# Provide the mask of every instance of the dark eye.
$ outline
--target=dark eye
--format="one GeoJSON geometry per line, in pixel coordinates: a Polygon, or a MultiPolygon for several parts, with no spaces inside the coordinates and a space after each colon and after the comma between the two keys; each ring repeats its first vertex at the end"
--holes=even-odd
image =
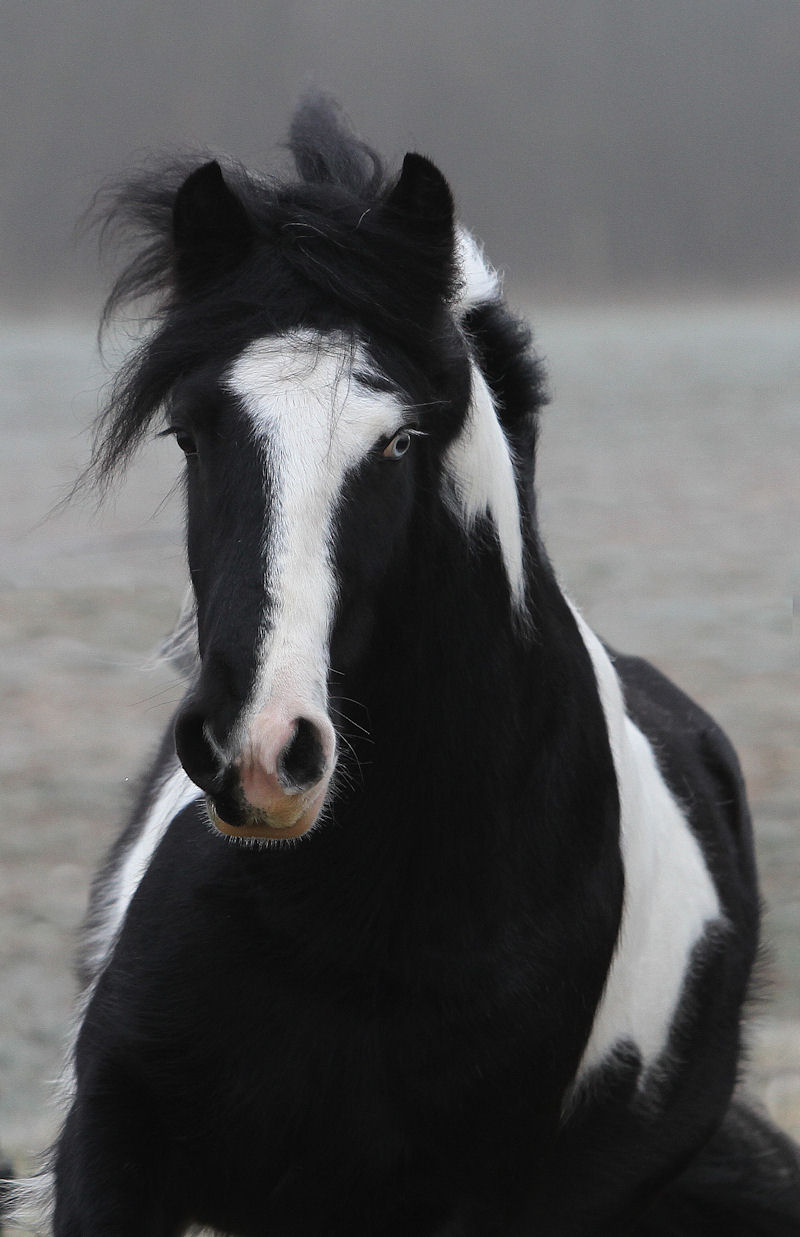
{"type": "Polygon", "coordinates": [[[405,430],[401,430],[394,436],[384,448],[381,453],[383,458],[395,460],[401,458],[408,450],[411,444],[411,433],[405,430]]]}
{"type": "Polygon", "coordinates": [[[173,428],[169,432],[171,433],[180,449],[183,451],[186,456],[195,456],[197,453],[197,445],[193,436],[183,429],[173,428]]]}

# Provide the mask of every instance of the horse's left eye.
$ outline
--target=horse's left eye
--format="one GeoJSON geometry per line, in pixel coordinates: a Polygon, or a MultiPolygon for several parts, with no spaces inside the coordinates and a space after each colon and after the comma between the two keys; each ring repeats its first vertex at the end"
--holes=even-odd
{"type": "Polygon", "coordinates": [[[395,435],[384,448],[381,454],[383,458],[396,460],[402,457],[408,450],[411,444],[411,435],[407,430],[402,430],[395,435]]]}
{"type": "Polygon", "coordinates": [[[197,455],[197,445],[195,439],[189,434],[181,430],[175,430],[174,435],[176,443],[186,456],[192,457],[197,455]]]}

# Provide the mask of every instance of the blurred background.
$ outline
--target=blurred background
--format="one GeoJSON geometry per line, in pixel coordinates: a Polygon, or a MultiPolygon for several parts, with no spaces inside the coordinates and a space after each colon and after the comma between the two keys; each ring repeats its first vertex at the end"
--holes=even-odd
{"type": "Polygon", "coordinates": [[[297,93],[312,84],[336,93],[366,137],[398,161],[409,147],[431,154],[447,168],[469,223],[518,285],[570,299],[630,291],[747,290],[792,281],[800,237],[800,101],[796,78],[800,19],[796,0],[673,0],[654,6],[631,0],[559,0],[380,4],[373,0],[231,1],[224,6],[203,0],[111,6],[100,0],[3,0],[1,29],[8,76],[3,88],[2,219],[4,295],[25,306],[91,294],[91,271],[70,241],[75,220],[96,185],[149,152],[177,146],[221,150],[257,166],[272,165],[297,93]]]}
{"type": "Polygon", "coordinates": [[[800,1135],[800,876],[798,872],[798,431],[800,427],[800,95],[797,72],[800,8],[795,0],[667,0],[567,0],[375,4],[366,0],[234,0],[110,5],[94,0],[4,0],[0,14],[2,109],[0,152],[2,511],[0,576],[2,832],[0,836],[0,1144],[22,1165],[53,1135],[56,1118],[47,1096],[58,1066],[73,993],[70,960],[92,870],[108,845],[140,768],[181,695],[180,685],[152,656],[179,607],[185,579],[174,448],[149,446],[116,494],[99,510],[86,501],[57,507],[88,457],[88,431],[110,371],[138,325],[123,321],[102,363],[93,336],[107,277],[91,243],[76,241],[75,225],[98,186],[156,153],[185,147],[230,155],[258,169],[286,166],[281,144],[298,94],[314,85],[338,95],[361,134],[397,165],[408,148],[427,152],[448,174],[465,221],[504,273],[509,300],[531,316],[555,397],[546,415],[538,474],[546,538],[567,590],[610,643],[649,656],[720,719],[741,753],[756,818],[766,905],[765,991],[752,1036],[751,1084],[778,1118],[800,1135]]]}

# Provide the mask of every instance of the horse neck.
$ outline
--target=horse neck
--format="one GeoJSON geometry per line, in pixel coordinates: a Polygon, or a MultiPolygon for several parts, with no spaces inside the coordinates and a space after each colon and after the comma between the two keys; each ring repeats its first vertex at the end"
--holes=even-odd
{"type": "Polygon", "coordinates": [[[543,905],[551,895],[540,874],[547,871],[541,822],[552,765],[551,739],[563,699],[560,689],[571,672],[558,629],[567,620],[553,613],[564,602],[544,561],[531,562],[531,582],[544,610],[535,629],[524,629],[510,612],[501,564],[478,566],[467,549],[461,562],[451,563],[449,573],[434,553],[386,599],[364,677],[341,689],[353,698],[342,708],[367,723],[369,735],[348,734],[362,767],[351,767],[334,805],[335,826],[324,837],[327,870],[336,872],[337,905],[330,916],[387,925],[386,938],[399,940],[410,958],[433,941],[448,958],[488,940],[504,940],[510,923],[527,920],[531,891],[540,888],[543,905]],[[365,707],[356,714],[353,699],[365,707]]]}
{"type": "MultiPolygon", "coordinates": [[[[543,722],[553,703],[548,683],[561,672],[557,638],[549,637],[550,623],[524,620],[514,611],[499,553],[480,551],[428,521],[410,540],[414,548],[386,594],[375,623],[371,649],[361,674],[343,682],[343,693],[363,707],[356,716],[366,719],[369,740],[352,739],[360,757],[363,752],[369,798],[388,785],[389,811],[417,820],[437,818],[440,833],[451,819],[464,837],[465,814],[472,820],[482,817],[490,829],[522,792],[543,722]]],[[[561,599],[548,566],[531,538],[528,567],[529,589],[537,599],[547,595],[547,609],[561,599]]]]}

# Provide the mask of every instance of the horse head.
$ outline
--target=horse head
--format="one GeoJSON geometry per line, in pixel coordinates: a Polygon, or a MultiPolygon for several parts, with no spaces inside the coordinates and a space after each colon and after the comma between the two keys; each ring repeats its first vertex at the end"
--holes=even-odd
{"type": "MultiPolygon", "coordinates": [[[[323,103],[316,99],[296,116],[291,141],[299,179],[272,185],[210,160],[150,194],[148,219],[158,218],[145,277],[163,293],[161,324],[129,370],[105,421],[101,466],[112,468],[159,408],[185,459],[188,555],[196,612],[199,673],[175,723],[177,752],[190,778],[206,792],[212,822],[230,836],[284,839],[302,835],[322,817],[340,749],[330,701],[366,662],[390,662],[401,675],[416,622],[398,627],[399,595],[414,595],[423,607],[437,571],[453,558],[440,548],[455,538],[476,566],[470,586],[514,624],[526,619],[526,497],[530,464],[530,417],[504,427],[500,412],[508,365],[493,378],[480,364],[479,341],[499,298],[497,280],[468,234],[456,222],[451,191],[442,173],[424,156],[410,152],[394,178],[323,103]]],[[[145,280],[139,258],[121,279],[123,291],[145,280]]],[[[519,367],[529,339],[515,336],[510,351],[519,367]]]]}

